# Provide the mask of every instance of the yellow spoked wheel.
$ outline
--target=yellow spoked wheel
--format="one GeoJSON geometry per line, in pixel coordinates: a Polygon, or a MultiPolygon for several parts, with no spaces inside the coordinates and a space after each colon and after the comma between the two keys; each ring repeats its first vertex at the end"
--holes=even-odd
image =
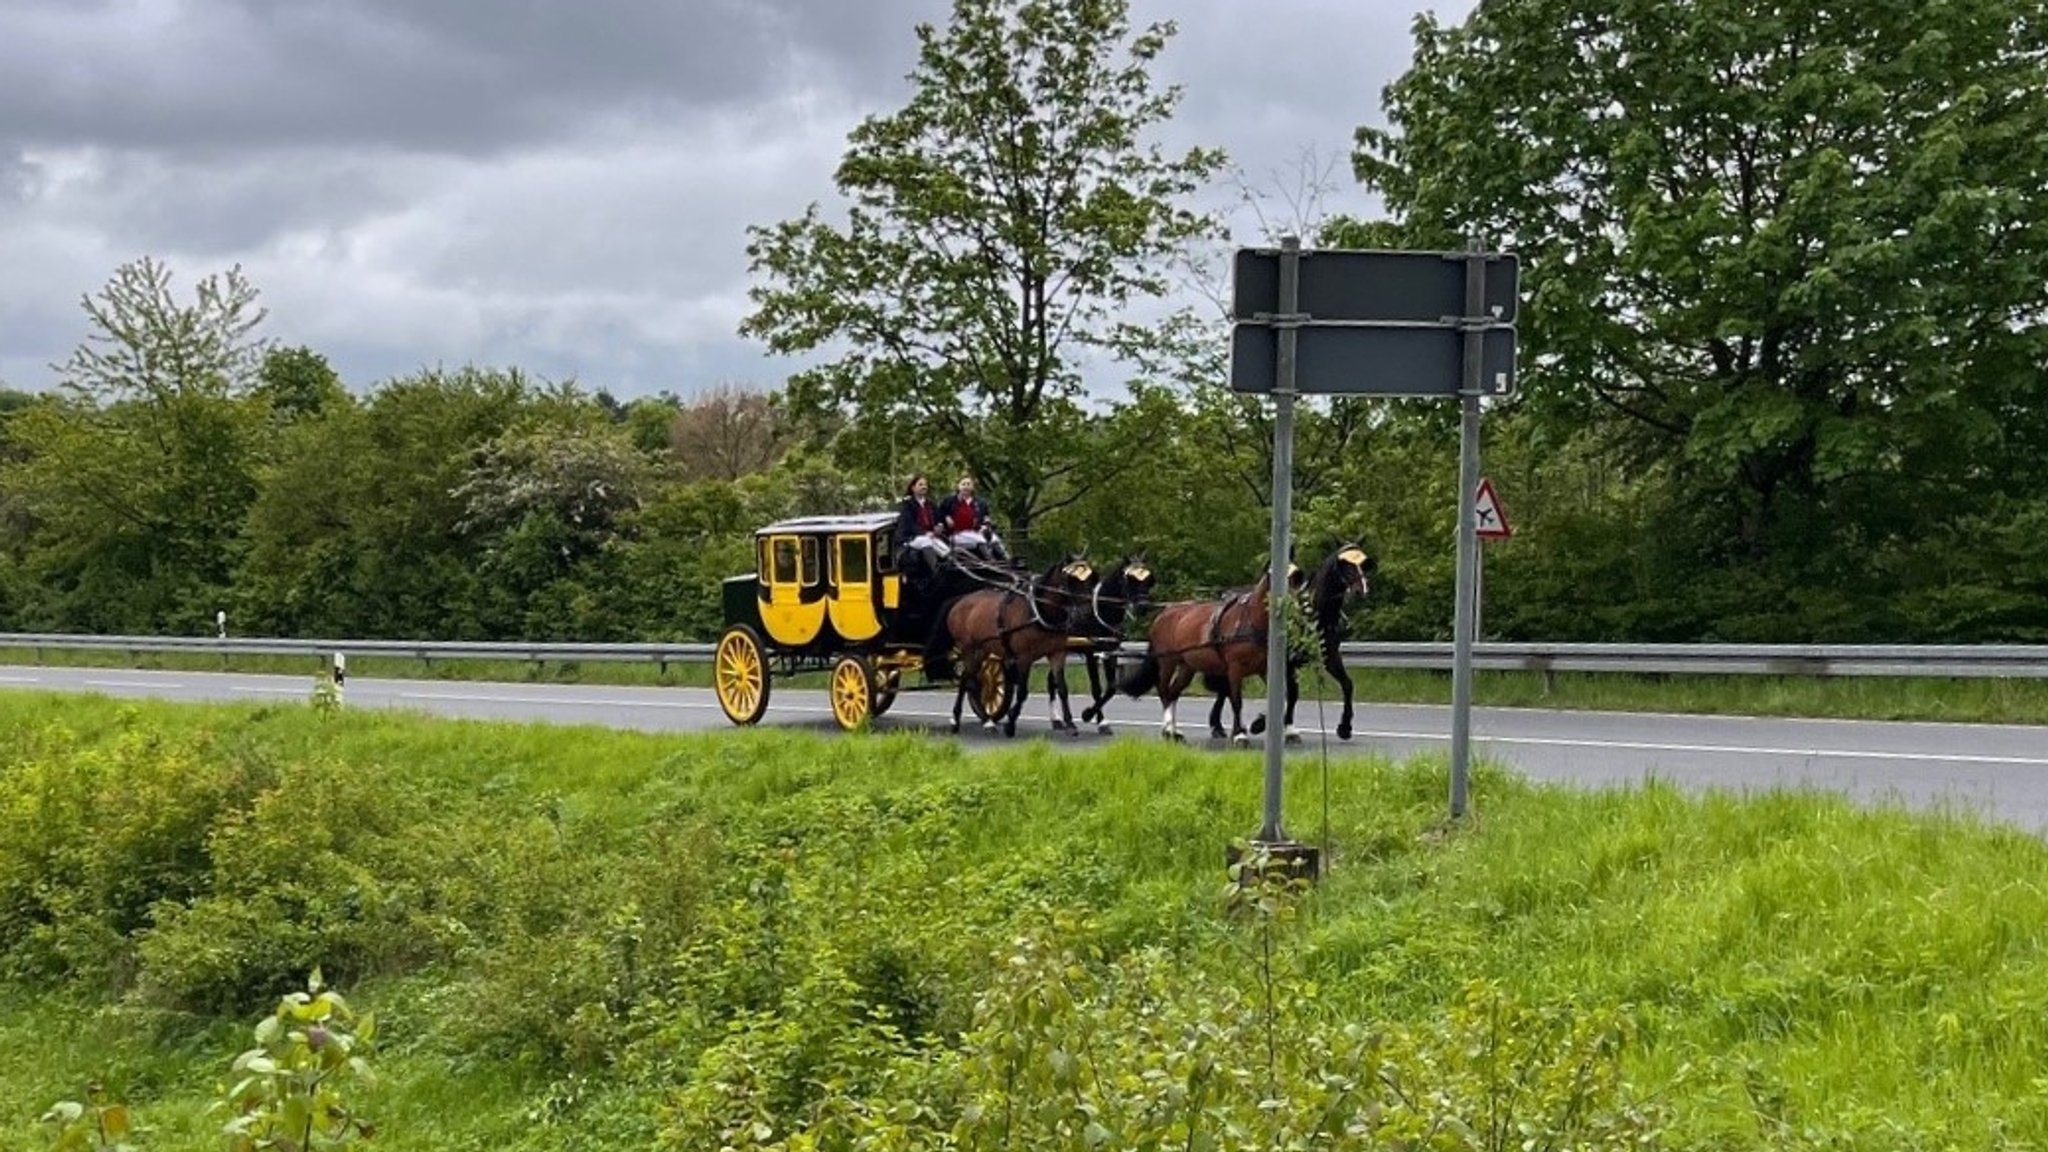
{"type": "Polygon", "coordinates": [[[891,668],[878,674],[871,714],[878,717],[886,713],[896,698],[900,687],[901,673],[899,669],[891,668]]]}
{"type": "Polygon", "coordinates": [[[714,689],[722,710],[734,724],[744,726],[755,724],[765,712],[770,692],[770,681],[759,637],[750,626],[736,625],[727,630],[718,643],[714,656],[714,689]]]}
{"type": "Polygon", "coordinates": [[[970,705],[978,719],[985,720],[1001,714],[1004,702],[1006,682],[1005,668],[1001,658],[991,652],[984,659],[978,673],[977,691],[970,696],[970,705]]]}
{"type": "Polygon", "coordinates": [[[876,713],[874,675],[870,664],[864,656],[842,656],[835,665],[831,676],[829,694],[835,719],[844,730],[852,731],[861,728],[876,713]]]}

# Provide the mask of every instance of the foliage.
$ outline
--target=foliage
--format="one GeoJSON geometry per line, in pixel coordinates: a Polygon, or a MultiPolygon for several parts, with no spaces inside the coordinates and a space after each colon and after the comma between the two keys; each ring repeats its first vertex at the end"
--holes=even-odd
{"type": "Polygon", "coordinates": [[[7,439],[17,459],[5,467],[6,487],[34,529],[20,558],[49,614],[105,632],[195,631],[222,606],[233,569],[240,526],[253,498],[264,406],[250,396],[266,344],[252,334],[265,317],[255,290],[236,269],[200,280],[192,304],[175,299],[167,266],[146,259],[122,266],[98,295],[82,300],[90,332],[63,366],[56,402],[28,405],[8,417],[7,439]]]}
{"type": "Polygon", "coordinates": [[[873,460],[901,427],[974,472],[1008,527],[1027,533],[1038,516],[1086,491],[1117,458],[1099,450],[1081,382],[1082,355],[1141,337],[1116,312],[1164,295],[1163,262],[1210,228],[1208,219],[1177,204],[1220,166],[1221,154],[1198,148],[1172,158],[1145,137],[1173,115],[1179,91],[1154,92],[1149,70],[1175,30],[1169,23],[1130,32],[1125,0],[956,0],[944,30],[920,24],[911,100],[895,113],[867,118],[852,132],[835,181],[851,202],[844,225],[829,223],[815,203],[798,219],[749,229],[750,268],[767,279],[750,293],[758,308],[740,328],[782,354],[843,347],[837,358],[792,378],[787,399],[798,414],[853,416],[848,447],[873,460]]]}
{"type": "MultiPolygon", "coordinates": [[[[2037,0],[1951,0],[1865,17],[1817,3],[1596,4],[1577,0],[1515,0],[1483,6],[1454,29],[1420,16],[1413,66],[1386,91],[1388,126],[1360,128],[1355,170],[1385,200],[1410,243],[1456,246],[1470,229],[1522,255],[1526,405],[1554,447],[1585,437],[1622,472],[1624,507],[1650,495],[1661,521],[1648,578],[1619,598],[1658,631],[1688,639],[1898,639],[1913,626],[1893,612],[1900,573],[1943,562],[1928,540],[1960,507],[2040,491],[2048,234],[2032,174],[2048,162],[2048,92],[2035,82],[2048,14],[2037,0]],[[1692,581],[1696,595],[1661,604],[1658,586],[1692,581]]],[[[2033,548],[2019,565],[2029,585],[2040,582],[2043,555],[2033,548]]],[[[1604,506],[1602,535],[1627,522],[1604,506]]]]}
{"type": "Polygon", "coordinates": [[[342,1085],[352,1081],[374,1084],[374,1077],[365,1056],[376,1036],[375,1015],[358,1018],[346,1000],[325,985],[317,967],[308,979],[306,991],[286,994],[273,1012],[253,1029],[255,1045],[234,1059],[230,1073],[239,1078],[224,1094],[220,1105],[233,1115],[223,1128],[230,1152],[324,1152],[344,1148],[373,1135],[376,1129],[351,1108],[342,1085]]]}
{"type": "Polygon", "coordinates": [[[66,1100],[55,1103],[41,1119],[54,1130],[48,1152],[135,1152],[137,1146],[127,1140],[139,1131],[126,1104],[108,1100],[103,1086],[95,1082],[87,1086],[85,1102],[66,1100]]]}
{"type": "MultiPolygon", "coordinates": [[[[1228,884],[1217,849],[1259,809],[1255,758],[1133,745],[1086,754],[1031,750],[965,755],[907,733],[852,742],[789,732],[685,736],[432,722],[363,709],[321,718],[305,707],[195,708],[22,695],[0,698],[0,784],[51,763],[134,748],[120,775],[90,777],[116,833],[157,789],[144,748],[203,784],[229,765],[269,766],[265,817],[234,795],[206,825],[220,855],[140,928],[143,983],[115,986],[94,970],[0,975],[0,1142],[77,1084],[97,1079],[150,1118],[164,1147],[210,1146],[221,1122],[195,1093],[223,1067],[224,1022],[304,985],[305,971],[352,972],[350,1000],[404,1026],[409,1042],[378,1059],[387,1086],[349,1101],[379,1116],[377,1143],[395,1148],[900,1147],[1084,1147],[1099,1124],[1110,1146],[1378,1146],[1434,1130],[1433,1147],[1612,1146],[1629,1134],[1669,1148],[2007,1148],[2048,1134],[2048,1110],[2030,1084],[2048,1048],[2037,1004],[2048,981],[2048,857],[2035,837],[1954,817],[1861,811],[1820,795],[1689,796],[1662,786],[1587,794],[1531,787],[1476,766],[1473,823],[1443,827],[1441,762],[1350,761],[1332,804],[1327,875],[1308,892],[1228,884]],[[251,983],[233,1005],[188,999],[167,1012],[138,997],[206,981],[214,953],[238,956],[251,983]],[[174,924],[169,903],[213,909],[174,924]]],[[[107,861],[45,880],[52,903],[82,904],[92,875],[164,853],[110,850],[128,833],[87,843],[107,861]]]]}

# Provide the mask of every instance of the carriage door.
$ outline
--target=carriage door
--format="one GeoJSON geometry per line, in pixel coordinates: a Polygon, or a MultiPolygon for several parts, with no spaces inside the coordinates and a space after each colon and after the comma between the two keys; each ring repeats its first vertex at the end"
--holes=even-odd
{"type": "Polygon", "coordinates": [[[797,537],[791,535],[776,535],[760,540],[760,559],[762,614],[763,623],[770,638],[782,643],[802,643],[805,639],[800,618],[799,550],[797,537]]]}
{"type": "Polygon", "coordinates": [[[832,619],[838,634],[850,641],[864,641],[877,635],[881,630],[873,599],[871,560],[868,537],[861,533],[836,536],[833,543],[835,575],[832,603],[832,619]]]}

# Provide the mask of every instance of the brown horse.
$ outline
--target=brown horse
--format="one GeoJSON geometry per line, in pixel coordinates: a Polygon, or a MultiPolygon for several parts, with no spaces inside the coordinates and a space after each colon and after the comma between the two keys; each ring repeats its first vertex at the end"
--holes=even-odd
{"type": "MultiPolygon", "coordinates": [[[[1270,567],[1251,588],[1210,600],[1172,602],[1162,607],[1149,628],[1147,649],[1141,663],[1120,681],[1119,690],[1136,699],[1157,685],[1163,706],[1161,734],[1170,740],[1182,740],[1175,713],[1178,700],[1196,676],[1219,676],[1232,707],[1232,739],[1240,744],[1249,740],[1243,721],[1243,681],[1265,673],[1270,616],[1269,593],[1272,573],[1270,567]]],[[[1286,577],[1289,594],[1298,590],[1301,571],[1290,563],[1286,577]]]]}
{"type": "Polygon", "coordinates": [[[1002,662],[1005,688],[1002,706],[984,720],[984,728],[994,728],[1000,716],[1005,736],[1013,736],[1028,691],[1025,678],[1031,666],[1041,659],[1052,659],[1056,668],[1063,666],[1076,612],[1085,608],[1097,574],[1080,558],[1069,557],[1020,587],[986,588],[964,594],[943,605],[926,648],[927,664],[943,659],[949,649],[957,652],[960,680],[953,711],[952,732],[959,732],[962,707],[969,691],[977,691],[984,662],[992,655],[1002,662]]]}
{"type": "MultiPolygon", "coordinates": [[[[1304,580],[1301,595],[1307,620],[1312,628],[1322,665],[1342,689],[1342,713],[1335,732],[1342,741],[1352,739],[1354,716],[1354,684],[1342,662],[1341,647],[1344,641],[1344,611],[1349,601],[1369,595],[1371,578],[1377,570],[1377,560],[1355,543],[1342,543],[1304,580]]],[[[1285,739],[1291,743],[1300,739],[1294,728],[1294,715],[1299,696],[1298,670],[1310,659],[1304,646],[1289,652],[1286,667],[1285,739]]],[[[1223,737],[1220,722],[1223,699],[1221,678],[1212,675],[1203,677],[1204,686],[1217,696],[1210,713],[1211,737],[1223,737]]],[[[1249,726],[1252,737],[1263,733],[1267,720],[1263,713],[1249,726]]]]}

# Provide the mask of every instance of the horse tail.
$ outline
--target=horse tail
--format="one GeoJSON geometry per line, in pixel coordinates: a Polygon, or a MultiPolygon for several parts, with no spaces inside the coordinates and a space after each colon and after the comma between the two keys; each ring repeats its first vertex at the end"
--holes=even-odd
{"type": "Polygon", "coordinates": [[[1117,686],[1119,691],[1134,698],[1139,698],[1156,687],[1159,681],[1158,661],[1149,649],[1146,654],[1131,670],[1122,677],[1117,686]]]}
{"type": "Polygon", "coordinates": [[[961,598],[956,596],[943,602],[935,613],[931,633],[927,639],[923,656],[923,672],[927,679],[939,679],[947,667],[947,657],[954,643],[950,622],[950,614],[961,598]]]}

